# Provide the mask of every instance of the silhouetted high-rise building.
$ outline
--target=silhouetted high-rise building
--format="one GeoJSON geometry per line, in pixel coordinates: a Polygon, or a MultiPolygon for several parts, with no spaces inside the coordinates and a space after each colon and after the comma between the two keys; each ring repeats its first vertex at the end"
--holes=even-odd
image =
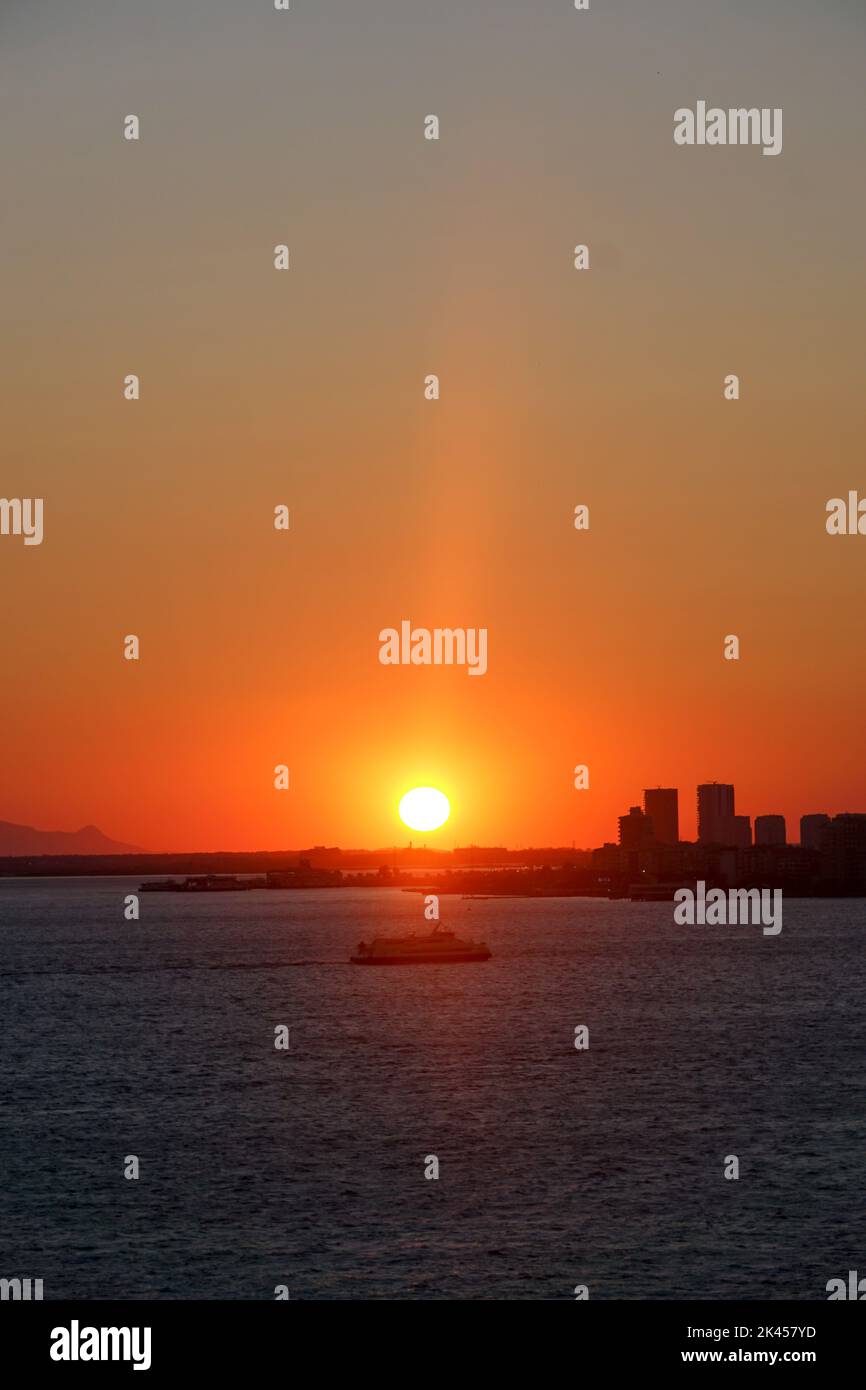
{"type": "Polygon", "coordinates": [[[654,837],[657,844],[674,845],[679,842],[678,809],[678,792],[676,788],[656,788],[644,790],[644,810],[646,815],[652,822],[654,837]]]}
{"type": "Polygon", "coordinates": [[[619,844],[623,849],[634,850],[639,850],[647,848],[653,843],[653,827],[652,822],[643,812],[640,807],[634,806],[629,809],[628,815],[619,817],[619,844]]]}
{"type": "Polygon", "coordinates": [[[752,833],[750,819],[748,815],[735,815],[733,819],[733,832],[734,836],[733,843],[737,849],[748,849],[752,847],[752,833]]]}
{"type": "Polygon", "coordinates": [[[755,846],[784,846],[786,842],[786,825],[784,816],[778,815],[763,815],[755,818],[755,846]]]}
{"type": "Polygon", "coordinates": [[[830,823],[830,816],[822,813],[805,815],[800,818],[800,842],[801,848],[818,851],[822,848],[822,832],[830,823]]]}
{"type": "Polygon", "coordinates": [[[734,786],[730,784],[698,784],[697,793],[698,827],[698,843],[734,846],[736,838],[734,823],[734,786]]]}
{"type": "Polygon", "coordinates": [[[821,831],[821,849],[824,878],[829,880],[841,891],[861,894],[866,892],[866,814],[845,813],[834,817],[821,831]]]}

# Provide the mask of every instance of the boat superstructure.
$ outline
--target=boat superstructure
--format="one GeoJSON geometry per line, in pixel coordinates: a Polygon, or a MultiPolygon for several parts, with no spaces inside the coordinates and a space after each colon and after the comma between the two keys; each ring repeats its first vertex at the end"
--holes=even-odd
{"type": "Polygon", "coordinates": [[[437,926],[430,934],[383,937],[376,937],[369,945],[362,941],[350,959],[351,963],[375,965],[436,963],[460,963],[485,961],[491,958],[491,953],[486,943],[461,940],[452,932],[437,926]]]}

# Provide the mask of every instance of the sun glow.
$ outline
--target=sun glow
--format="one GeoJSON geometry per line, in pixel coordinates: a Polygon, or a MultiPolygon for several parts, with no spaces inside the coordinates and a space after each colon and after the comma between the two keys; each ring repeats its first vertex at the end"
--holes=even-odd
{"type": "Polygon", "coordinates": [[[450,805],[447,797],[440,791],[431,787],[416,787],[405,794],[399,802],[399,815],[405,825],[414,831],[432,831],[442,826],[450,815],[450,805]]]}

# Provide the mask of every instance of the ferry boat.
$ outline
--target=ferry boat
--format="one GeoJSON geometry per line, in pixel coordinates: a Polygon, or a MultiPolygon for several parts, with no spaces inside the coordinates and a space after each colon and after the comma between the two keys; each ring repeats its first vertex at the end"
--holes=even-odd
{"type": "Polygon", "coordinates": [[[456,937],[453,932],[437,927],[429,934],[374,938],[371,944],[359,943],[356,954],[350,956],[350,964],[387,965],[431,963],[457,963],[485,961],[491,958],[491,952],[484,942],[464,941],[456,937]]]}
{"type": "Polygon", "coordinates": [[[156,892],[203,892],[226,891],[244,891],[265,886],[265,877],[241,879],[234,875],[205,874],[187,877],[183,880],[169,879],[145,882],[140,885],[139,892],[149,891],[156,892]]]}

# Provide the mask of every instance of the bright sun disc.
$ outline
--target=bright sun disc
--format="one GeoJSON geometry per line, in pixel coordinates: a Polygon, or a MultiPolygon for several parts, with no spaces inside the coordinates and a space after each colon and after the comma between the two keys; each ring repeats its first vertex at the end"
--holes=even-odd
{"type": "Polygon", "coordinates": [[[416,831],[432,831],[443,825],[450,815],[450,805],[447,797],[440,791],[431,787],[417,787],[406,793],[399,802],[399,815],[405,825],[416,831]]]}

